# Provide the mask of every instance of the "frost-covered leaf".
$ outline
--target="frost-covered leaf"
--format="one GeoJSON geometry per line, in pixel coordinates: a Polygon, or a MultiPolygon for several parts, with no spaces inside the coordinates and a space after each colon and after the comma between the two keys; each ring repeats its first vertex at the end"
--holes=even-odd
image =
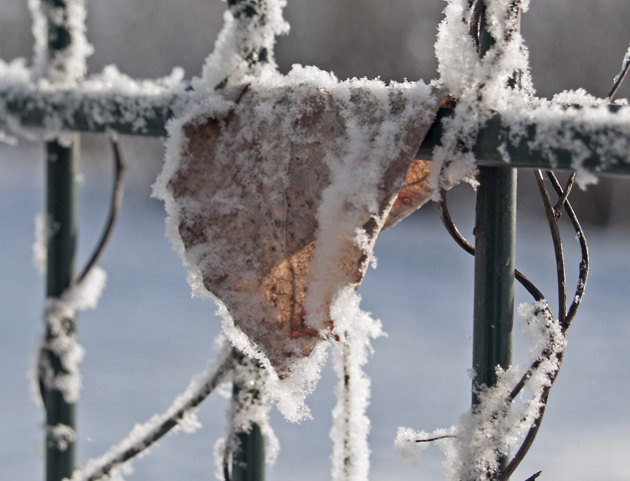
{"type": "Polygon", "coordinates": [[[331,75],[312,68],[296,67],[287,77],[274,74],[231,89],[216,102],[223,108],[199,108],[170,136],[181,139],[170,166],[168,161],[157,188],[157,195],[167,200],[167,208],[183,244],[186,264],[199,271],[204,288],[224,303],[238,328],[244,332],[281,375],[289,373],[293,359],[307,357],[319,340],[329,337],[333,326],[329,308],[334,295],[343,287],[358,284],[364,275],[374,242],[384,225],[390,226],[430,197],[423,192],[427,163],[414,162],[414,155],[432,122],[438,105],[434,90],[421,82],[387,85],[378,81],[356,80],[340,82],[331,75]],[[398,197],[407,175],[407,187],[398,197]],[[233,103],[224,109],[227,97],[233,103]],[[395,208],[385,224],[392,204],[395,208]]]}

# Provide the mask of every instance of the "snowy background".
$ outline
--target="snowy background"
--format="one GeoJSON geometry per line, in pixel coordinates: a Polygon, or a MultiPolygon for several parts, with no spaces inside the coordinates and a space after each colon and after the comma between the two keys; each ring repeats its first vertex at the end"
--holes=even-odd
{"type": "MultiPolygon", "coordinates": [[[[122,218],[101,266],[108,272],[108,284],[97,310],[81,314],[79,337],[87,352],[82,368],[84,387],[79,406],[79,460],[99,455],[138,423],[163,410],[214,354],[212,341],[220,329],[211,303],[191,299],[182,265],[164,237],[163,206],[149,197],[149,186],[162,162],[161,142],[124,138],[131,167],[122,218]]],[[[393,441],[398,425],[428,430],[452,425],[469,404],[472,315],[472,260],[450,241],[431,205],[383,236],[377,244],[378,269],[368,272],[362,289],[363,307],[381,319],[389,336],[375,341],[375,353],[367,369],[372,377],[372,479],[441,479],[440,452],[430,447],[421,468],[405,464],[393,452],[393,441]]],[[[628,479],[625,459],[630,448],[627,401],[630,389],[627,312],[630,265],[627,212],[602,210],[608,203],[626,199],[627,185],[601,182],[605,186],[579,205],[594,224],[609,220],[607,228],[586,226],[592,252],[592,273],[583,307],[569,335],[568,352],[537,442],[514,480],[523,479],[542,468],[544,479],[628,479]]],[[[28,375],[42,331],[41,317],[44,280],[30,263],[35,215],[43,210],[43,151],[40,145],[25,143],[17,148],[0,146],[0,270],[2,318],[0,325],[0,479],[41,479],[43,471],[42,412],[31,399],[28,375]]],[[[443,2],[401,0],[381,1],[310,2],[290,0],[286,15],[292,25],[292,36],[279,42],[278,55],[283,71],[296,61],[334,70],[339,76],[364,75],[398,79],[436,76],[432,48],[443,2]]],[[[198,74],[220,25],[224,4],[217,1],[91,0],[88,36],[97,49],[89,64],[95,72],[112,62],[131,75],[151,77],[167,74],[173,65],[185,66],[188,76],[198,74]]],[[[533,75],[540,94],[549,95],[566,88],[584,87],[595,95],[606,95],[627,46],[630,3],[618,1],[571,0],[533,3],[523,33],[531,48],[533,75]]],[[[289,425],[275,412],[271,420],[283,448],[278,461],[268,474],[270,480],[318,480],[329,479],[330,431],[334,377],[329,368],[310,401],[315,420],[289,425]]],[[[204,428],[192,435],[176,434],[166,439],[147,456],[135,462],[135,480],[212,479],[212,445],[224,432],[227,401],[214,393],[199,412],[204,428]]],[[[101,137],[85,135],[80,215],[80,252],[84,261],[100,232],[109,196],[109,166],[107,144],[101,137]]],[[[519,221],[518,265],[554,300],[552,249],[525,179],[520,203],[526,207],[519,221]]],[[[5,59],[30,55],[28,11],[23,0],[1,0],[0,55],[5,59]]],[[[464,187],[454,194],[454,214],[464,232],[471,238],[473,195],[464,187]]],[[[570,267],[577,265],[576,243],[569,232],[566,239],[570,267]]],[[[524,344],[517,327],[516,345],[524,344]]],[[[628,84],[619,95],[630,96],[628,84]]]]}

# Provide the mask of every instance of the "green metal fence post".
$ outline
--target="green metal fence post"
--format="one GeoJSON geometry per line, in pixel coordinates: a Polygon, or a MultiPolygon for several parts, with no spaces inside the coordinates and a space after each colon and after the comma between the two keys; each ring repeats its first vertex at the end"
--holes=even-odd
{"type": "MultiPolygon", "coordinates": [[[[514,308],[514,302],[516,215],[516,195],[517,173],[516,169],[501,167],[480,167],[478,177],[479,185],[477,193],[475,236],[476,241],[475,264],[473,347],[473,368],[475,373],[473,383],[473,407],[479,404],[477,388],[481,386],[494,386],[497,380],[496,367],[507,369],[512,363],[512,335],[514,308]]],[[[485,27],[485,10],[482,14],[479,42],[479,53],[482,57],[495,43],[485,27]]],[[[499,459],[500,464],[505,464],[506,459],[499,459]]]]}
{"type": "Polygon", "coordinates": [[[253,424],[250,432],[237,434],[237,438],[239,443],[239,448],[235,453],[232,471],[232,481],[264,481],[265,477],[265,457],[264,440],[259,424],[253,424]]]}
{"type": "MultiPolygon", "coordinates": [[[[47,213],[49,225],[46,291],[47,298],[58,298],[74,283],[77,229],[76,174],[78,158],[78,135],[74,134],[77,142],[63,143],[53,141],[46,143],[47,187],[47,213]]],[[[63,391],[56,386],[44,386],[43,395],[46,412],[46,481],[60,481],[65,478],[70,478],[75,468],[75,436],[66,436],[63,443],[56,442],[52,430],[61,426],[74,432],[76,428],[75,411],[76,407],[75,402],[66,398],[63,391]]],[[[67,0],[42,0],[42,13],[47,21],[46,58],[47,66],[43,73],[53,82],[59,76],[67,78],[72,75],[63,55],[69,52],[75,40],[69,26],[67,0]]],[[[57,352],[46,352],[53,379],[67,373],[57,352]]],[[[65,336],[76,337],[76,324],[74,316],[63,319],[61,327],[65,336]]],[[[53,334],[50,330],[46,333],[48,338],[53,334]]]]}
{"type": "MultiPolygon", "coordinates": [[[[51,142],[46,145],[47,167],[47,213],[51,229],[48,241],[47,274],[46,293],[48,298],[57,298],[73,283],[75,272],[75,256],[77,231],[76,220],[76,157],[73,153],[73,149],[51,142]]],[[[66,439],[65,446],[59,444],[47,435],[46,444],[46,481],[58,481],[71,476],[75,466],[75,444],[73,439],[66,439]]],[[[47,432],[60,425],[75,429],[75,403],[67,400],[62,391],[49,385],[43,392],[46,411],[46,422],[47,432]]],[[[47,352],[53,377],[65,373],[61,360],[54,352],[47,352]]],[[[62,324],[66,335],[75,336],[75,318],[65,318],[62,324]]]]}
{"type": "MultiPolygon", "coordinates": [[[[476,240],[474,305],[473,358],[476,385],[493,386],[496,382],[496,366],[507,368],[511,363],[511,354],[514,296],[514,270],[516,219],[516,169],[488,167],[479,167],[475,236],[476,240]]],[[[476,396],[473,392],[473,401],[476,405],[476,396]]]]}
{"type": "MultiPolygon", "coordinates": [[[[259,424],[252,422],[247,430],[233,433],[236,443],[232,452],[232,466],[231,481],[265,481],[265,440],[259,424]]],[[[255,361],[242,357],[237,363],[235,380],[233,384],[233,415],[237,415],[241,411],[251,409],[257,409],[254,404],[266,401],[260,399],[260,384],[265,373],[255,361]],[[239,374],[239,369],[248,372],[243,378],[239,374]],[[241,406],[242,399],[249,403],[253,406],[241,406]]]]}

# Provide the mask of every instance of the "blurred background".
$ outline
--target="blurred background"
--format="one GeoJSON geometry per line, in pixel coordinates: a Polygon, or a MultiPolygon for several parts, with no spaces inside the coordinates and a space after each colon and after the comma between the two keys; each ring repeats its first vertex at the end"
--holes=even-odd
{"type": "MultiPolygon", "coordinates": [[[[87,352],[83,365],[84,387],[79,407],[79,462],[100,454],[127,433],[133,424],[161,411],[214,354],[212,339],[220,331],[210,301],[191,300],[182,265],[164,237],[164,207],[150,196],[150,186],[163,164],[162,140],[123,137],[130,168],[122,217],[102,264],[110,277],[98,309],[81,314],[80,339],[87,352]]],[[[373,379],[372,480],[441,479],[441,454],[432,447],[422,467],[407,465],[391,449],[398,425],[428,430],[451,425],[468,406],[472,326],[472,260],[452,243],[442,228],[432,204],[379,239],[377,246],[378,270],[368,272],[361,290],[364,308],[382,320],[389,337],[377,340],[368,370],[373,379]]],[[[524,479],[542,468],[543,479],[627,481],[629,373],[627,287],[630,283],[628,182],[603,178],[586,192],[576,192],[576,210],[585,221],[591,245],[593,269],[584,305],[569,336],[569,350],[537,442],[515,480],[524,479]]],[[[42,332],[43,278],[30,264],[34,216],[44,209],[43,146],[23,141],[18,147],[0,145],[0,307],[0,479],[39,480],[43,471],[42,410],[31,400],[27,375],[42,332]]],[[[290,0],[284,14],[291,24],[290,36],[278,40],[277,56],[282,72],[294,63],[313,64],[336,73],[338,77],[364,76],[398,80],[437,77],[433,46],[444,3],[440,0],[290,0]]],[[[218,0],[92,0],[88,1],[88,36],[96,51],[88,63],[93,73],[112,63],[131,76],[153,78],[169,74],[173,66],[183,66],[188,78],[198,74],[221,26],[225,3],[218,0]]],[[[530,49],[533,79],[539,95],[548,97],[565,89],[583,88],[595,96],[606,96],[629,44],[630,4],[627,0],[535,0],[523,20],[523,34],[530,49]]],[[[268,480],[329,480],[329,433],[334,377],[327,367],[320,385],[311,398],[314,420],[290,426],[274,410],[271,420],[283,447],[268,480]]],[[[199,411],[204,428],[191,436],[179,434],[163,440],[152,454],[134,463],[136,474],[128,480],[212,479],[212,444],[224,433],[227,401],[214,394],[199,411]]],[[[100,232],[109,199],[111,162],[108,142],[101,136],[84,134],[80,202],[80,264],[88,256],[100,232]]],[[[529,172],[520,173],[518,263],[554,299],[554,260],[540,206],[529,172]]],[[[26,0],[0,0],[0,58],[30,57],[32,41],[26,0]]],[[[472,239],[474,194],[464,185],[451,194],[453,214],[462,231],[472,239]]],[[[572,286],[579,259],[572,232],[566,231],[568,274],[572,286]]],[[[527,352],[518,326],[516,330],[517,362],[527,352]]],[[[622,89],[618,97],[630,97],[630,81],[622,89]]],[[[519,290],[517,302],[529,300],[519,290]]]]}

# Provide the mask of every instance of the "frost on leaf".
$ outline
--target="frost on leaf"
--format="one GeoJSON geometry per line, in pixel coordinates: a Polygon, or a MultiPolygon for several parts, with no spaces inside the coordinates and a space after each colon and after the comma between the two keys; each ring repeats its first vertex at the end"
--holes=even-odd
{"type": "Polygon", "coordinates": [[[319,341],[331,337],[334,321],[329,313],[333,297],[342,287],[358,285],[364,275],[375,239],[384,226],[391,225],[427,201],[430,195],[424,190],[428,167],[413,157],[432,122],[438,105],[431,88],[421,83],[389,85],[367,80],[337,81],[331,74],[297,66],[287,77],[278,75],[226,90],[219,103],[232,99],[230,108],[198,110],[170,136],[180,139],[174,165],[166,165],[155,193],[165,199],[171,219],[183,244],[185,264],[193,266],[205,289],[225,304],[236,326],[242,330],[282,377],[290,373],[293,360],[308,356],[319,341]]]}

